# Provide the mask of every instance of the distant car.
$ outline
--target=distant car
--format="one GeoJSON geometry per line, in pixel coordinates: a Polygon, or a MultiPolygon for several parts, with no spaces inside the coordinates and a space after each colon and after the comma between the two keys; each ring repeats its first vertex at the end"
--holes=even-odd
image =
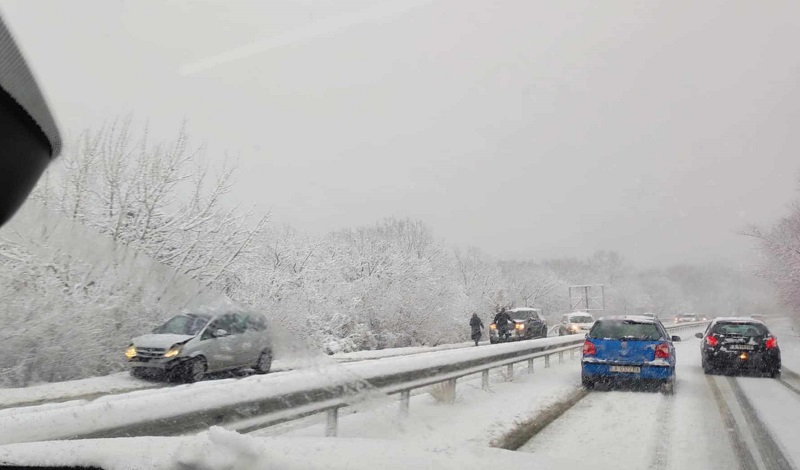
{"type": "Polygon", "coordinates": [[[640,316],[616,316],[599,318],[590,330],[584,343],[581,363],[582,371],[582,383],[584,387],[591,388],[599,381],[622,380],[660,382],[665,393],[673,393],[674,387],[676,357],[673,342],[681,340],[679,336],[670,336],[660,321],[640,316]]]}
{"type": "Polygon", "coordinates": [[[675,317],[675,323],[681,323],[692,322],[705,321],[709,319],[705,316],[703,316],[693,313],[684,313],[686,314],[681,314],[675,317]]]}
{"type": "Polygon", "coordinates": [[[269,373],[272,361],[272,348],[265,317],[261,314],[246,312],[228,312],[215,315],[196,313],[187,313],[174,316],[150,334],[134,338],[125,353],[132,376],[143,377],[154,371],[161,372],[167,377],[187,382],[197,382],[207,373],[247,368],[253,368],[256,373],[269,373]]]}
{"type": "Polygon", "coordinates": [[[595,321],[591,314],[583,312],[574,312],[562,316],[561,323],[558,330],[560,336],[572,334],[583,334],[588,333],[595,321]]]}
{"type": "Polygon", "coordinates": [[[749,316],[751,317],[750,318],[763,322],[767,321],[766,320],[766,318],[764,315],[758,314],[753,314],[749,316]]]}
{"type": "Polygon", "coordinates": [[[509,309],[508,312],[513,322],[509,329],[510,335],[506,338],[501,338],[496,327],[493,322],[490,326],[489,333],[490,343],[494,343],[510,341],[517,341],[536,338],[542,338],[547,337],[547,323],[542,313],[541,309],[529,308],[519,308],[509,309]]]}
{"type": "Polygon", "coordinates": [[[696,333],[697,337],[702,339],[701,348],[701,360],[703,369],[706,374],[710,374],[716,371],[727,372],[744,370],[764,372],[774,378],[779,377],[781,368],[781,354],[777,339],[763,322],[751,318],[735,317],[715,319],[711,322],[704,333],[696,333]]]}

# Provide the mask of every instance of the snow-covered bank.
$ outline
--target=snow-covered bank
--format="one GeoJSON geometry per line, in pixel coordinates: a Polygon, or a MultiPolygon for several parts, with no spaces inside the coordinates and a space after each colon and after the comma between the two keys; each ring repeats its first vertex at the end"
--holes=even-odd
{"type": "Polygon", "coordinates": [[[247,469],[256,470],[324,470],[424,469],[455,468],[465,470],[484,470],[488,468],[529,469],[572,468],[580,462],[565,458],[540,458],[525,454],[477,446],[443,449],[433,445],[373,439],[311,438],[258,438],[241,435],[213,427],[208,431],[193,437],[154,438],[150,437],[18,444],[0,447],[0,465],[23,465],[96,466],[109,470],[170,469],[221,470],[247,469]]]}
{"type": "MultiPolygon", "coordinates": [[[[0,388],[0,409],[21,406],[31,406],[39,404],[63,402],[69,400],[90,400],[100,396],[174,385],[170,383],[151,381],[135,378],[125,371],[109,375],[69,381],[39,384],[21,388],[0,388]]],[[[337,354],[329,356],[320,355],[319,361],[331,360],[342,363],[427,353],[431,352],[474,347],[472,341],[431,347],[427,346],[364,351],[337,354]]],[[[303,359],[298,360],[276,359],[273,363],[272,372],[282,372],[304,367],[308,361],[303,359]]],[[[217,380],[221,377],[229,378],[233,374],[218,374],[217,380]]],[[[489,341],[483,341],[480,346],[487,345],[489,341]]]]}
{"type": "MultiPolygon", "coordinates": [[[[443,447],[471,444],[480,446],[487,445],[492,441],[514,427],[516,422],[524,420],[542,410],[580,386],[580,367],[577,359],[570,359],[568,354],[563,365],[553,360],[551,368],[544,369],[544,360],[535,361],[534,375],[527,375],[525,364],[517,364],[513,381],[506,381],[506,369],[496,369],[490,376],[490,390],[482,390],[479,375],[461,379],[457,382],[456,401],[452,404],[440,403],[428,392],[429,388],[422,389],[423,393],[411,397],[409,416],[401,419],[398,415],[398,403],[395,399],[382,402],[372,409],[360,409],[355,414],[343,409],[339,421],[338,435],[343,437],[392,439],[432,444],[443,447]]],[[[278,435],[296,437],[308,437],[323,436],[325,432],[324,415],[254,432],[253,435],[268,436],[278,435]]]]}
{"type": "MultiPolygon", "coordinates": [[[[481,360],[502,354],[526,351],[532,346],[531,341],[459,350],[444,351],[345,364],[337,364],[331,361],[314,365],[306,369],[279,374],[249,377],[239,380],[223,380],[171,387],[160,393],[151,393],[147,390],[103,397],[88,403],[77,403],[33,412],[0,414],[0,443],[9,443],[72,437],[164,419],[206,411],[228,406],[237,406],[258,400],[281,397],[288,394],[349,384],[361,384],[356,388],[366,391],[371,390],[365,380],[374,377],[412,372],[425,368],[450,365],[456,362],[481,360]]],[[[539,339],[537,346],[556,346],[576,341],[573,337],[539,339]]],[[[357,402],[366,397],[359,392],[351,398],[357,402]]]]}

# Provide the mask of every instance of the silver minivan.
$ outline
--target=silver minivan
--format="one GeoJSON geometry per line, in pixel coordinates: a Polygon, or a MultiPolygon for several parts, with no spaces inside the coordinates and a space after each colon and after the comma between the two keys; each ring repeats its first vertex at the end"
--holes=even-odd
{"type": "Polygon", "coordinates": [[[261,374],[269,372],[272,362],[272,345],[264,315],[252,312],[227,312],[219,314],[187,313],[174,316],[149,334],[134,338],[125,353],[132,376],[143,377],[154,371],[163,372],[167,378],[188,382],[196,382],[208,373],[239,369],[250,368],[261,374]]]}

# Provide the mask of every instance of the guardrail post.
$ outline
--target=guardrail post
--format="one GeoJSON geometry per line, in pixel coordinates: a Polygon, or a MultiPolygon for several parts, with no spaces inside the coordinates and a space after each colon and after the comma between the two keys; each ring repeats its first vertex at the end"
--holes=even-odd
{"type": "Polygon", "coordinates": [[[528,374],[530,375],[534,374],[534,359],[532,358],[530,359],[528,359],[528,374]]]}
{"type": "Polygon", "coordinates": [[[544,357],[545,359],[545,368],[549,368],[550,366],[550,354],[549,354],[544,357]]]}
{"type": "Polygon", "coordinates": [[[560,364],[563,363],[564,359],[563,355],[563,351],[560,351],[558,354],[559,362],[560,364]]]}
{"type": "Polygon", "coordinates": [[[575,350],[574,348],[570,350],[570,359],[573,360],[575,359],[576,348],[575,350]]]}
{"type": "Polygon", "coordinates": [[[507,367],[507,380],[511,381],[512,380],[513,380],[514,373],[513,364],[508,364],[507,367]]]}
{"type": "Polygon", "coordinates": [[[482,389],[484,390],[488,390],[489,388],[489,370],[487,369],[482,371],[482,389]]]}
{"type": "Polygon", "coordinates": [[[446,402],[450,404],[455,403],[456,395],[456,390],[457,378],[447,380],[447,391],[446,402]]]}
{"type": "Polygon", "coordinates": [[[401,391],[400,396],[400,414],[401,418],[405,418],[409,415],[410,401],[410,390],[404,390],[406,391],[401,391]]]}
{"type": "Polygon", "coordinates": [[[327,411],[326,432],[326,437],[337,437],[338,417],[338,408],[334,408],[334,409],[327,411]]]}

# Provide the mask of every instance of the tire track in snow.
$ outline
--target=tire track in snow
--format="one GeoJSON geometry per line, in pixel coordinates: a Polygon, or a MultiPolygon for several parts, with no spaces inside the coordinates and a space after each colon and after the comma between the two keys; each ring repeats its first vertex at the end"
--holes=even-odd
{"type": "Polygon", "coordinates": [[[732,411],[723,397],[722,393],[713,376],[707,374],[706,379],[719,410],[724,424],[727,430],[733,448],[738,458],[741,470],[759,470],[754,457],[742,436],[742,432],[735,420],[732,411]]]}
{"type": "Polygon", "coordinates": [[[766,467],[770,469],[787,470],[794,470],[794,468],[788,459],[784,455],[783,450],[774,438],[772,434],[760,418],[750,402],[745,395],[737,380],[733,377],[728,377],[728,382],[743,412],[748,425],[753,432],[753,436],[757,444],[759,453],[766,467]]]}
{"type": "Polygon", "coordinates": [[[793,371],[782,366],[782,376],[778,380],[779,383],[792,392],[796,395],[800,397],[800,388],[790,383],[786,380],[786,376],[791,377],[795,382],[800,382],[800,375],[793,371]]]}
{"type": "Polygon", "coordinates": [[[658,413],[658,421],[661,426],[657,432],[656,437],[656,446],[653,458],[648,468],[651,470],[666,470],[668,467],[671,442],[674,402],[674,396],[665,396],[663,401],[660,403],[658,413]]]}

